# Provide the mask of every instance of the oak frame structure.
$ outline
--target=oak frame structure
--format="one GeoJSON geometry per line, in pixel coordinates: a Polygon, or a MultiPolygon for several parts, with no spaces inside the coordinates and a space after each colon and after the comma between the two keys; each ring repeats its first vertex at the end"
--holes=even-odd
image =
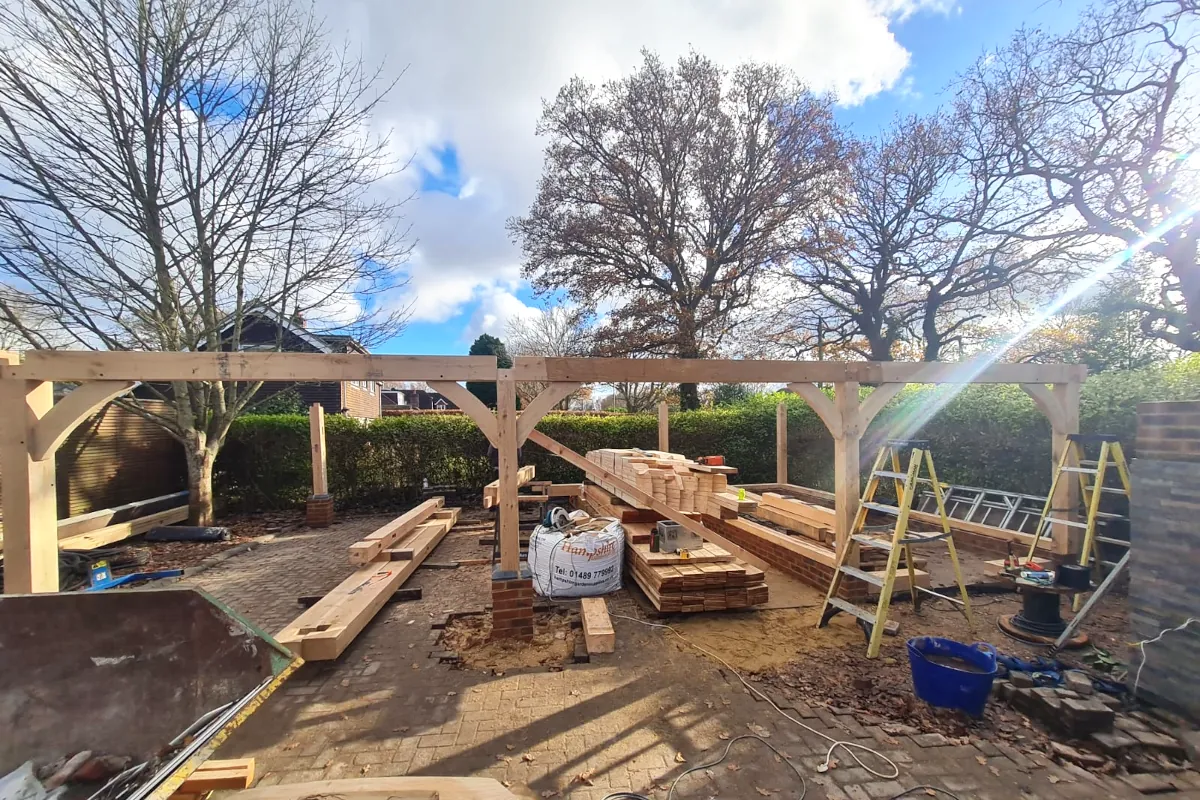
{"type": "MultiPolygon", "coordinates": [[[[556,358],[516,358],[512,369],[498,369],[495,357],[276,353],[29,351],[21,361],[15,353],[0,353],[0,466],[5,542],[5,593],[53,592],[58,590],[58,545],[54,461],[56,448],[78,424],[140,381],[422,381],[452,400],[473,419],[499,454],[500,574],[520,573],[517,485],[517,450],[545,414],[583,383],[623,381],[783,383],[806,400],[825,423],[835,441],[835,503],[838,547],[846,545],[861,483],[859,449],[866,426],[891,398],[907,383],[1019,383],[1051,422],[1056,462],[1069,434],[1078,432],[1080,387],[1087,368],[1074,365],[909,363],[801,361],[556,358]],[[497,382],[497,408],[494,413],[458,382],[465,381],[497,382]],[[516,381],[542,382],[548,386],[519,414],[516,405],[516,381]],[[79,384],[55,405],[52,389],[54,381],[79,384]],[[877,384],[875,391],[860,402],[860,385],[877,384]],[[833,400],[816,386],[820,382],[834,385],[833,400]]],[[[1056,552],[1065,553],[1070,545],[1066,525],[1052,533],[1056,552]]],[[[1070,507],[1071,482],[1063,481],[1056,507],[1070,507]]]]}

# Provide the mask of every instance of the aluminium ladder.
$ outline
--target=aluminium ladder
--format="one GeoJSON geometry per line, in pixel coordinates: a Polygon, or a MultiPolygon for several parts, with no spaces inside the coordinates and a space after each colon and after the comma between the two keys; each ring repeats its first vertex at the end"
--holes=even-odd
{"type": "Polygon", "coordinates": [[[929,594],[961,606],[972,629],[974,624],[969,601],[942,497],[942,486],[938,481],[927,442],[923,440],[888,440],[878,453],[852,525],[849,539],[840,547],[818,627],[824,627],[837,612],[843,611],[857,617],[868,638],[868,658],[878,657],[902,551],[909,579],[909,591],[915,609],[919,610],[921,594],[929,594]],[[942,540],[946,542],[961,600],[917,585],[912,547],[942,540]],[[942,531],[929,533],[908,530],[910,512],[918,496],[918,484],[930,484],[937,502],[942,531]],[[882,588],[874,613],[837,596],[845,575],[882,588]],[[846,564],[856,546],[888,550],[887,565],[883,575],[846,564]],[[897,506],[873,502],[881,480],[894,480],[897,506]],[[865,526],[869,510],[896,516],[895,526],[865,526]],[[904,449],[911,450],[907,472],[902,472],[900,453],[904,449]],[[920,477],[923,464],[929,477],[920,477]],[[891,530],[890,539],[878,535],[891,530]],[[885,469],[890,459],[891,470],[885,469]]]}
{"type": "MultiPolygon", "coordinates": [[[[1079,556],[1079,565],[1090,568],[1096,567],[1102,575],[1108,571],[1104,568],[1114,568],[1118,562],[1106,560],[1102,557],[1100,544],[1127,548],[1131,547],[1128,540],[1097,533],[1098,523],[1108,524],[1117,521],[1127,521],[1128,516],[1100,511],[1103,494],[1124,496],[1128,500],[1131,495],[1131,484],[1126,460],[1118,437],[1105,434],[1067,434],[1067,441],[1055,471],[1049,494],[1031,544],[1028,559],[1032,560],[1038,545],[1053,524],[1058,524],[1084,530],[1084,536],[1079,556]],[[1079,509],[1053,507],[1055,493],[1062,479],[1070,480],[1069,475],[1077,475],[1080,487],[1080,499],[1086,511],[1085,520],[1081,521],[1051,514],[1073,514],[1079,509]],[[1084,446],[1098,443],[1101,447],[1096,461],[1085,460],[1084,446]],[[1106,486],[1105,482],[1110,465],[1116,468],[1120,486],[1106,486]]],[[[1078,611],[1080,598],[1076,595],[1073,607],[1078,611]]]]}

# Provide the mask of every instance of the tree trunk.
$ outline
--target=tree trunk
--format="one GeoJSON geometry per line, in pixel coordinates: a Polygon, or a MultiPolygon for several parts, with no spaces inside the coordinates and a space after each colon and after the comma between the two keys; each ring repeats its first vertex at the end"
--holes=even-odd
{"type": "MultiPolygon", "coordinates": [[[[678,357],[685,359],[696,359],[700,357],[700,350],[696,340],[695,322],[690,313],[681,314],[679,337],[678,357]]],[[[684,411],[698,410],[700,406],[697,383],[681,383],[679,387],[680,409],[684,411]]]]}
{"type": "Polygon", "coordinates": [[[189,524],[206,526],[214,523],[212,481],[216,452],[205,446],[194,447],[189,445],[185,447],[188,472],[189,506],[189,524]]]}
{"type": "Polygon", "coordinates": [[[922,323],[924,343],[922,360],[928,362],[937,361],[940,355],[942,337],[937,327],[937,307],[926,309],[922,323]]]}

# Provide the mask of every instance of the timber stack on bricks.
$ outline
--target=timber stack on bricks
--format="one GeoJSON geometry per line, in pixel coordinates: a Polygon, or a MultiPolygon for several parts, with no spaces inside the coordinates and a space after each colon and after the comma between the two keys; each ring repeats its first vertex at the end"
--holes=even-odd
{"type": "MultiPolygon", "coordinates": [[[[719,516],[722,508],[737,513],[745,513],[753,510],[756,505],[753,501],[739,499],[738,494],[728,488],[728,475],[738,472],[734,467],[704,465],[678,454],[660,451],[629,449],[601,449],[590,451],[586,454],[587,459],[605,470],[635,486],[670,507],[685,513],[710,513],[719,516]]],[[[598,473],[589,475],[589,479],[621,498],[635,508],[647,508],[644,504],[598,473]]]]}
{"type": "Polygon", "coordinates": [[[349,560],[352,565],[362,565],[339,585],[298,617],[274,638],[281,644],[308,661],[336,659],[437,546],[457,521],[459,508],[443,509],[444,497],[434,497],[391,521],[349,548],[349,560]]]}

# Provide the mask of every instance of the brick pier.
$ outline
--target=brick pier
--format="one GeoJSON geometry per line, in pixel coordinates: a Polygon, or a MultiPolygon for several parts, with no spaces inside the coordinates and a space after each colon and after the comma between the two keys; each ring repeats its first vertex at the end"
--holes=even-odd
{"type": "Polygon", "coordinates": [[[504,571],[497,567],[493,572],[491,588],[492,604],[492,639],[508,639],[531,640],[533,636],[533,604],[534,594],[531,576],[527,564],[522,563],[519,572],[504,571]]]}

